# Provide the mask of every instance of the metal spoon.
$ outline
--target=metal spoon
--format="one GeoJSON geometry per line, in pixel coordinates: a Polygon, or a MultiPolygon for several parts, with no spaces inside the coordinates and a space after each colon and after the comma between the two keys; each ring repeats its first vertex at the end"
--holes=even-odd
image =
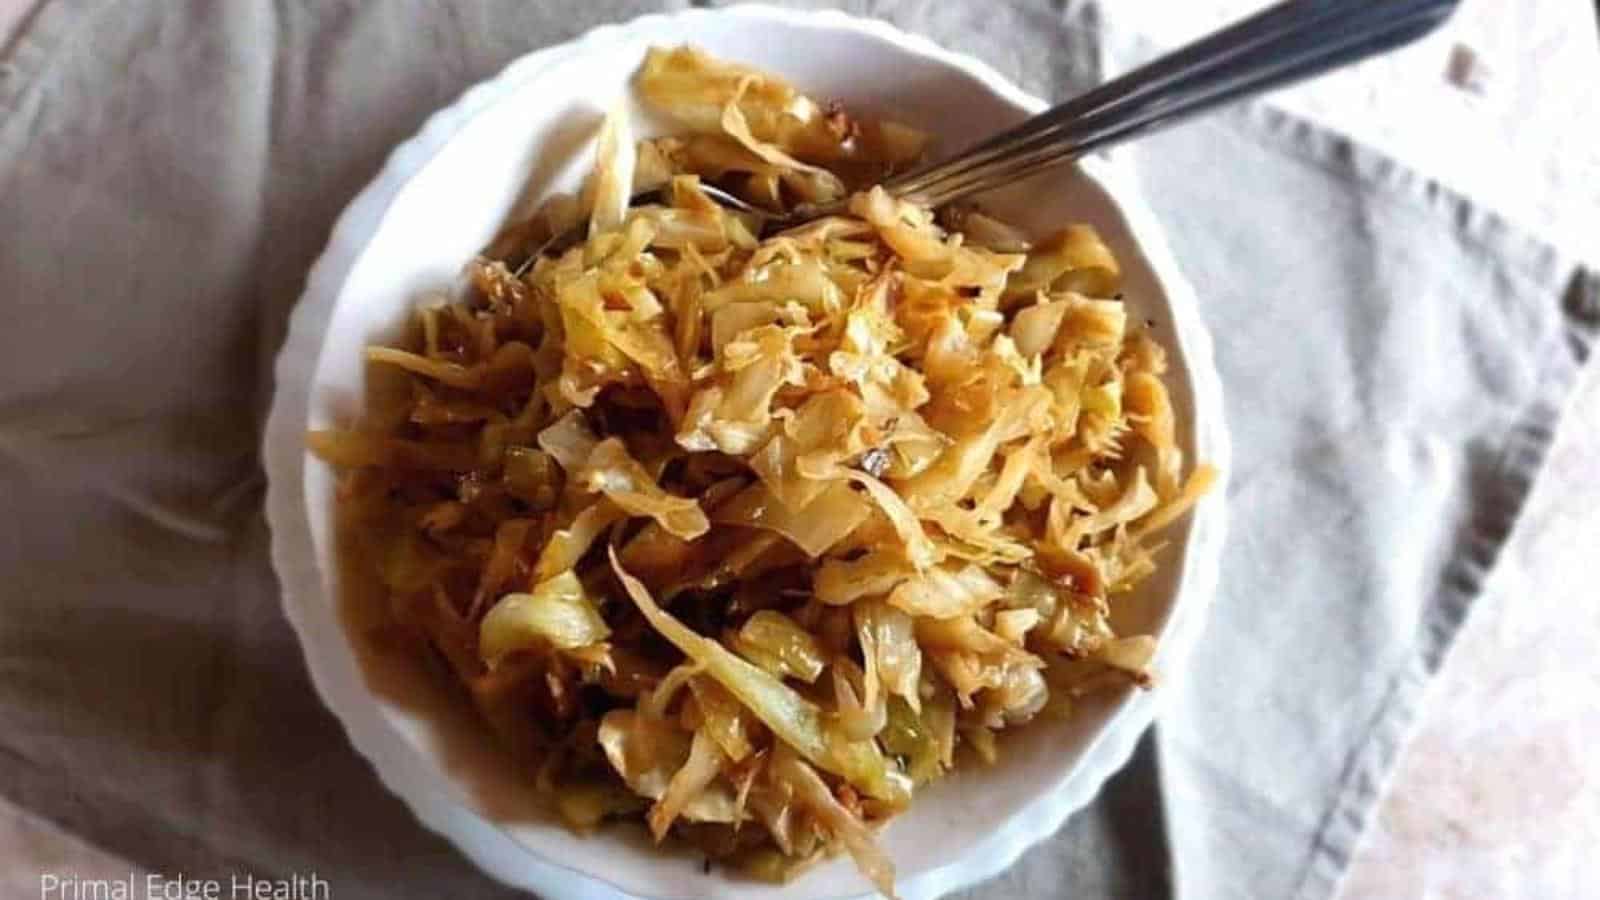
{"type": "MultiPolygon", "coordinates": [[[[1432,31],[1452,13],[1459,0],[1286,0],[1035,116],[948,159],[886,180],[882,186],[892,195],[935,208],[1030,176],[1044,169],[1151,132],[1223,104],[1291,84],[1402,46],[1432,31]]],[[[702,184],[701,189],[717,203],[753,216],[763,235],[843,212],[848,201],[802,206],[782,214],[759,209],[717,188],[702,184]]],[[[586,230],[586,222],[549,240],[534,256],[573,245],[586,230]]],[[[633,205],[661,200],[659,188],[633,197],[633,205]]]]}

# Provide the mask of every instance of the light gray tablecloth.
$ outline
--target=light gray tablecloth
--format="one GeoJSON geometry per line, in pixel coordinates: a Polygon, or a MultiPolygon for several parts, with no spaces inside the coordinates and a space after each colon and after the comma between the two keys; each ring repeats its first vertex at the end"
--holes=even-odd
{"type": "MultiPolygon", "coordinates": [[[[341,898],[494,896],[498,890],[385,794],[312,693],[268,567],[255,446],[285,320],[336,214],[429,113],[521,53],[649,8],[633,2],[91,2],[48,0],[0,61],[0,397],[0,793],[151,870],[199,875],[319,873],[341,898]]],[[[1342,139],[1262,108],[1250,107],[1151,140],[1136,150],[1143,181],[1216,334],[1235,446],[1231,539],[1213,619],[1189,670],[1172,678],[1166,711],[1124,772],[1058,835],[971,896],[1327,898],[1341,873],[1428,683],[1518,514],[1575,373],[1600,325],[1600,278],[1469,202],[1342,139]]],[[[1101,13],[1086,3],[870,1],[850,5],[984,59],[1034,92],[1061,98],[1102,73],[1101,13]]]]}

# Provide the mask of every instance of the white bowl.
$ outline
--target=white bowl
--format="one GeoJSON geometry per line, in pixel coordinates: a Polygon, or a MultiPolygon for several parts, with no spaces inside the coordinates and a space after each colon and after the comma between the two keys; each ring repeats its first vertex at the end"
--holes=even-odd
{"type": "MultiPolygon", "coordinates": [[[[344,625],[337,599],[361,588],[357,579],[340,577],[332,525],[335,473],[304,451],[304,430],[351,422],[363,411],[363,345],[390,336],[424,291],[451,285],[463,264],[496,230],[531,180],[546,189],[571,189],[591,162],[594,128],[650,45],[688,43],[777,72],[817,96],[838,98],[865,114],[887,114],[935,132],[947,152],[1045,107],[985,65],[879,23],[838,14],[743,7],[649,16],[526,56],[429,119],[420,134],[398,147],[379,176],[344,212],[293,316],[276,371],[278,384],[264,445],[274,565],[315,686],[382,779],[422,820],[495,877],[553,900],[626,897],[845,897],[871,892],[847,858],[831,861],[785,886],[760,885],[702,869],[697,858],[652,848],[638,828],[611,828],[584,839],[536,814],[525,774],[512,768],[461,700],[404,661],[375,654],[344,625]]],[[[904,897],[934,897],[994,875],[1055,830],[1125,761],[1163,696],[1160,689],[1108,698],[1065,723],[1039,721],[1003,741],[1000,765],[958,773],[926,791],[881,836],[899,871],[898,887],[904,897]]],[[[1219,381],[1193,293],[1173,262],[1159,228],[1120,158],[1096,158],[987,197],[991,206],[1027,227],[1087,220],[1100,230],[1124,265],[1127,300],[1136,315],[1152,319],[1173,354],[1172,386],[1189,457],[1228,467],[1219,381]]],[[[1176,678],[1214,591],[1224,520],[1221,485],[1172,534],[1160,573],[1118,609],[1119,625],[1160,635],[1156,666],[1165,682],[1176,678]]],[[[635,110],[641,133],[650,124],[635,110]]]]}

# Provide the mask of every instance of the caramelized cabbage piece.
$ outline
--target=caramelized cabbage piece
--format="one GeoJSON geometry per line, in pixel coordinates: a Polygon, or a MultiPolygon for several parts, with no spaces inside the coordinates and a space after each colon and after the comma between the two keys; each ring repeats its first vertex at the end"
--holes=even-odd
{"type": "Polygon", "coordinates": [[[531,448],[514,446],[503,449],[504,474],[503,479],[507,492],[526,503],[535,511],[542,511],[554,507],[558,501],[561,493],[561,473],[548,454],[531,448]]]}
{"type": "Polygon", "coordinates": [[[735,797],[730,785],[716,783],[715,745],[701,742],[699,759],[695,758],[695,738],[669,722],[641,715],[630,709],[618,709],[607,713],[600,723],[596,739],[611,766],[630,788],[639,795],[659,801],[650,812],[652,831],[657,820],[663,821],[662,834],[672,818],[682,815],[695,821],[735,822],[735,797]],[[675,793],[671,792],[675,783],[684,785],[675,793]]]}
{"type": "Polygon", "coordinates": [[[783,614],[772,610],[759,610],[750,617],[734,638],[733,646],[741,655],[777,677],[792,677],[808,683],[815,682],[825,665],[822,649],[814,636],[783,614]]]}
{"type": "Polygon", "coordinates": [[[906,580],[889,593],[887,603],[908,613],[933,619],[944,619],[969,614],[982,609],[1000,597],[1003,592],[1001,586],[980,566],[969,565],[959,568],[940,566],[906,580]]]}
{"type": "Polygon", "coordinates": [[[602,643],[611,633],[575,575],[568,571],[536,586],[531,593],[513,593],[502,596],[483,618],[479,626],[479,653],[486,665],[493,670],[507,654],[545,644],[559,650],[569,650],[602,643]]]}
{"type": "Polygon", "coordinates": [[[887,719],[884,730],[878,737],[885,750],[900,759],[911,778],[919,786],[933,780],[943,772],[940,756],[940,747],[932,732],[930,725],[919,712],[903,700],[896,698],[889,701],[887,719]]]}
{"type": "Polygon", "coordinates": [[[967,754],[1003,766],[1005,735],[1042,714],[1071,715],[1081,695],[1151,685],[1155,638],[1117,630],[1112,612],[1162,564],[1162,532],[1201,500],[1216,473],[1185,458],[1186,406],[1167,387],[1167,353],[1124,289],[1112,245],[1090,226],[1070,222],[1042,235],[1027,234],[976,206],[931,211],[875,187],[923,159],[928,137],[902,124],[859,118],[768,73],[683,47],[650,50],[632,88],[672,134],[636,139],[623,102],[612,103],[598,131],[592,172],[579,191],[520,209],[466,271],[454,295],[429,297],[402,341],[366,352],[376,387],[392,388],[365,421],[306,435],[310,451],[341,469],[338,522],[385,597],[374,618],[446,664],[493,733],[517,755],[560,819],[583,831],[619,817],[763,877],[788,878],[830,853],[847,852],[884,894],[893,891],[893,868],[872,835],[967,754]],[[711,200],[710,185],[770,211],[841,198],[845,212],[765,235],[757,218],[711,200]]]}
{"type": "Polygon", "coordinates": [[[640,464],[631,457],[620,440],[610,437],[595,446],[579,470],[576,480],[589,490],[602,493],[620,508],[631,515],[652,517],[670,534],[690,541],[706,533],[710,526],[704,513],[695,500],[666,493],[640,464]]]}
{"type": "Polygon", "coordinates": [[[754,754],[756,732],[759,727],[747,709],[713,679],[700,677],[691,679],[689,683],[702,723],[700,727],[720,748],[729,760],[737,764],[754,754]]]}
{"type": "Polygon", "coordinates": [[[690,803],[705,795],[707,790],[721,773],[723,755],[716,742],[700,730],[694,733],[687,759],[673,776],[658,803],[650,810],[647,819],[652,834],[658,842],[665,837],[674,820],[683,813],[690,803]]]}
{"type": "Polygon", "coordinates": [[[836,840],[843,844],[866,876],[887,897],[894,898],[894,865],[873,840],[872,833],[858,817],[843,806],[829,789],[817,772],[784,748],[780,748],[774,759],[772,767],[773,777],[792,790],[796,803],[813,815],[818,822],[836,840]]]}
{"type": "Polygon", "coordinates": [[[803,509],[793,511],[779,500],[761,483],[753,484],[715,511],[715,520],[720,524],[747,526],[775,531],[813,557],[821,556],[861,526],[871,513],[870,505],[843,482],[831,482],[803,509]]]}
{"type": "Polygon", "coordinates": [[[902,698],[915,711],[920,711],[920,697],[918,691],[922,665],[921,651],[915,635],[915,621],[910,615],[883,602],[866,601],[854,606],[854,617],[860,646],[868,674],[882,683],[888,693],[902,698]]]}
{"type": "Polygon", "coordinates": [[[824,561],[814,573],[813,588],[816,598],[823,603],[833,605],[849,604],[861,598],[885,594],[915,574],[915,570],[903,556],[893,551],[877,550],[852,560],[834,558],[824,561]]]}
{"type": "Polygon", "coordinates": [[[825,731],[822,713],[817,706],[773,676],[747,662],[716,641],[698,635],[656,605],[645,587],[621,568],[613,552],[612,565],[626,592],[652,627],[688,657],[705,667],[707,674],[747,705],[760,720],[787,744],[815,764],[842,777],[874,797],[886,800],[903,799],[904,789],[890,773],[880,751],[873,742],[837,741],[825,731]]]}
{"type": "Polygon", "coordinates": [[[572,410],[538,433],[538,443],[543,452],[556,460],[567,473],[575,476],[584,466],[598,443],[580,411],[572,410]]]}
{"type": "Polygon", "coordinates": [[[589,228],[590,235],[602,234],[619,228],[627,216],[634,181],[635,149],[627,116],[621,105],[617,104],[607,113],[598,142],[594,197],[589,228]]]}
{"type": "Polygon", "coordinates": [[[603,531],[626,516],[621,508],[606,500],[584,508],[574,516],[570,523],[552,532],[535,564],[533,576],[535,580],[544,580],[573,569],[603,531]]]}
{"type": "Polygon", "coordinates": [[[1004,295],[1008,298],[1027,298],[1038,292],[1054,289],[1074,290],[1089,296],[1108,297],[1115,293],[1120,283],[1120,268],[1114,256],[1091,226],[1074,224],[1032,245],[1022,269],[1007,284],[1004,295]]]}

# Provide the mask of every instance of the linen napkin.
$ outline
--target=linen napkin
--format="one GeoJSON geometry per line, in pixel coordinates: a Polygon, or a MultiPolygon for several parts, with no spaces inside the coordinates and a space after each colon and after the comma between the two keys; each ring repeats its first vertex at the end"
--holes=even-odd
{"type": "MultiPolygon", "coordinates": [[[[0,795],[152,871],[210,876],[319,874],[339,898],[507,895],[385,793],[312,692],[268,563],[256,446],[287,316],[338,212],[428,114],[522,53],[658,7],[636,2],[173,2],[158,4],[47,0],[0,59],[0,284],[9,314],[0,337],[0,525],[0,795]]],[[[1600,278],[1471,202],[1348,141],[1262,107],[1246,107],[1149,140],[1133,150],[1146,190],[1215,333],[1235,448],[1229,544],[1212,619],[1187,671],[1170,674],[1163,714],[1126,769],[1056,835],[971,896],[1327,897],[1335,886],[1426,688],[1515,519],[1600,321],[1600,278]]],[[[986,60],[1033,92],[1061,99],[1125,64],[1112,8],[1018,0],[981,4],[872,0],[847,5],[986,60]]]]}

